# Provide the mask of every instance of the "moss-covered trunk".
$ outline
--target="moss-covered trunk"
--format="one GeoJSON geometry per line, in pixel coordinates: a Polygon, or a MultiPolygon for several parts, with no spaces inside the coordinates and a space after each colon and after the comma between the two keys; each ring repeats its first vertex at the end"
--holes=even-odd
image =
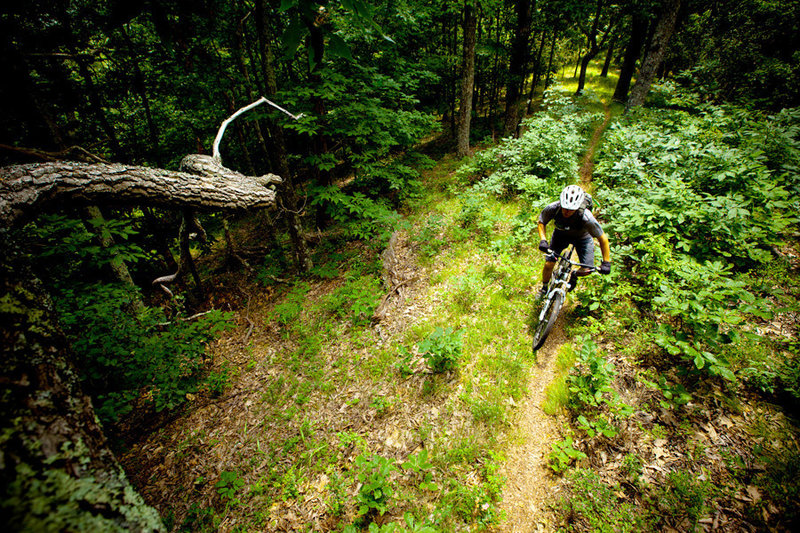
{"type": "Polygon", "coordinates": [[[104,435],[95,417],[90,398],[82,392],[66,339],[59,329],[49,298],[33,274],[27,259],[10,239],[7,231],[1,231],[0,246],[5,252],[0,257],[0,339],[2,343],[0,413],[0,505],[4,531],[160,531],[164,529],[157,512],[148,506],[128,482],[123,471],[108,448],[104,435]]]}

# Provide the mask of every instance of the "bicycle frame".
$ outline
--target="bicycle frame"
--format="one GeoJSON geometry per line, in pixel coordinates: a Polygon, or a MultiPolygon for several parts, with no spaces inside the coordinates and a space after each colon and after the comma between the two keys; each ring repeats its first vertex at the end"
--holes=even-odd
{"type": "Polygon", "coordinates": [[[594,265],[588,265],[573,261],[570,258],[574,252],[574,246],[570,245],[564,254],[555,254],[551,249],[547,252],[559,258],[550,279],[545,297],[542,301],[537,323],[533,332],[533,351],[538,350],[544,343],[551,330],[566,299],[566,295],[571,289],[570,280],[575,269],[582,267],[595,271],[594,265]]]}
{"type": "MultiPolygon", "coordinates": [[[[550,280],[546,297],[546,300],[550,300],[554,297],[556,293],[561,293],[565,300],[566,295],[570,288],[569,280],[574,269],[577,268],[586,268],[593,271],[597,269],[595,266],[573,261],[570,258],[574,251],[574,245],[569,245],[566,250],[560,254],[556,253],[552,250],[548,249],[547,253],[556,256],[558,259],[550,280]]],[[[543,320],[547,307],[544,305],[540,313],[539,320],[543,320]]]]}

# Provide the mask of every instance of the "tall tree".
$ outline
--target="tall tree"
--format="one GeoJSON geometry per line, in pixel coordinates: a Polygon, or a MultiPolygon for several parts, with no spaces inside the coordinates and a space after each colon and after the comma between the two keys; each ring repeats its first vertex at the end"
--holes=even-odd
{"type": "Polygon", "coordinates": [[[469,1],[465,4],[463,18],[463,49],[462,72],[457,141],[457,152],[460,157],[466,156],[469,152],[469,141],[475,73],[475,57],[477,18],[476,13],[478,6],[473,6],[469,1]]]}
{"type": "Polygon", "coordinates": [[[627,104],[626,109],[643,105],[646,96],[664,57],[669,40],[674,30],[681,3],[681,0],[665,0],[657,21],[652,38],[641,66],[639,75],[633,88],[627,104]]]}
{"type": "Polygon", "coordinates": [[[631,82],[632,81],[636,63],[639,58],[647,33],[647,17],[642,11],[635,11],[632,16],[631,20],[628,40],[618,80],[613,97],[613,101],[624,102],[627,100],[631,82]]]}
{"type": "Polygon", "coordinates": [[[617,12],[616,5],[606,6],[606,0],[597,0],[591,26],[585,27],[582,23],[577,24],[586,37],[587,52],[580,58],[580,72],[576,94],[581,94],[585,86],[586,75],[589,64],[606,45],[610,40],[614,34],[617,22],[617,12]],[[604,23],[602,20],[605,15],[606,19],[604,23]],[[598,43],[598,34],[600,34],[600,39],[598,43]]]}
{"type": "Polygon", "coordinates": [[[532,14],[535,7],[535,0],[515,0],[516,26],[509,61],[509,74],[506,89],[506,103],[504,123],[504,135],[510,135],[515,133],[520,120],[520,108],[519,103],[522,86],[524,81],[527,64],[529,42],[531,31],[532,14]]]}

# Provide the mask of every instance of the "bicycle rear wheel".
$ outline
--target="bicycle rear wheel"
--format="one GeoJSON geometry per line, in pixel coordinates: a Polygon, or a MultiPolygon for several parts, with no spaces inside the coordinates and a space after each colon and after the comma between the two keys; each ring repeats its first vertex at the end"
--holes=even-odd
{"type": "Polygon", "coordinates": [[[545,311],[541,319],[536,326],[534,331],[532,344],[534,352],[538,350],[544,343],[551,330],[555,323],[564,301],[564,295],[560,292],[556,292],[553,297],[549,299],[544,303],[545,307],[545,311]]]}

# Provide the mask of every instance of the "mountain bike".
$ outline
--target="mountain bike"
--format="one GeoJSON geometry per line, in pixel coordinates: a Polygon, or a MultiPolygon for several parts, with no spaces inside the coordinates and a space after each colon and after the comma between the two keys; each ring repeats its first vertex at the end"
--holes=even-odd
{"type": "Polygon", "coordinates": [[[582,267],[594,271],[596,267],[571,260],[575,247],[571,245],[561,254],[556,254],[552,250],[548,250],[547,254],[553,254],[558,257],[557,263],[554,269],[545,295],[541,300],[541,307],[533,331],[533,352],[537,351],[544,343],[555,323],[565,300],[567,294],[574,286],[572,281],[573,272],[582,267]]]}

